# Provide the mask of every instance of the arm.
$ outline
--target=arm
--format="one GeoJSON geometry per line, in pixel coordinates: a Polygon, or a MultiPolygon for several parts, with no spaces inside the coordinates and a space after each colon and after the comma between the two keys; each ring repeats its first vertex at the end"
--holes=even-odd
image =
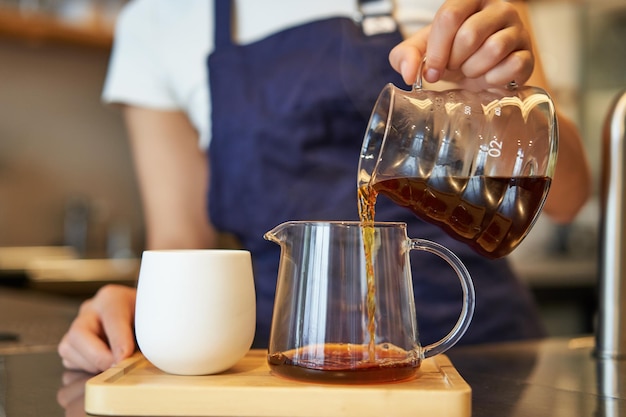
{"type": "MultiPolygon", "coordinates": [[[[135,107],[125,107],[124,112],[140,188],[146,221],[147,237],[147,249],[179,248],[208,248],[214,246],[215,234],[207,219],[206,204],[206,193],[208,170],[205,154],[198,149],[197,134],[183,113],[158,111],[135,107]]],[[[135,289],[116,285],[108,285],[99,290],[93,298],[84,302],[70,328],[59,344],[58,351],[65,367],[99,373],[132,354],[135,349],[133,329],[135,296],[135,289]]]]}
{"type": "MultiPolygon", "coordinates": [[[[591,195],[592,189],[592,176],[590,167],[579,130],[575,123],[560,112],[557,105],[557,115],[559,131],[559,149],[557,163],[552,185],[544,207],[545,212],[549,215],[554,222],[564,224],[571,222],[591,195]]],[[[535,69],[527,84],[541,87],[550,94],[550,88],[545,76],[540,59],[535,57],[535,69]]],[[[512,3],[519,9],[520,15],[526,27],[530,28],[531,24],[525,2],[512,3]]]]}
{"type": "MultiPolygon", "coordinates": [[[[534,53],[534,44],[526,4],[520,1],[506,2],[499,0],[447,0],[438,11],[432,24],[414,34],[391,51],[390,62],[408,84],[414,83],[422,56],[427,55],[424,78],[431,83],[441,80],[456,82],[461,88],[484,88],[490,85],[504,85],[513,80],[521,84],[527,83],[549,90],[539,59],[534,53]]],[[[571,222],[589,197],[592,185],[590,169],[579,132],[574,123],[562,115],[557,109],[559,132],[559,154],[554,178],[544,210],[557,223],[571,222]]]]}
{"type": "Polygon", "coordinates": [[[208,167],[206,155],[198,148],[197,134],[185,115],[181,112],[160,111],[136,107],[126,107],[124,111],[125,120],[131,141],[131,145],[142,201],[146,226],[146,248],[151,249],[176,248],[210,248],[215,246],[216,234],[209,222],[206,204],[208,181],[208,167]]]}

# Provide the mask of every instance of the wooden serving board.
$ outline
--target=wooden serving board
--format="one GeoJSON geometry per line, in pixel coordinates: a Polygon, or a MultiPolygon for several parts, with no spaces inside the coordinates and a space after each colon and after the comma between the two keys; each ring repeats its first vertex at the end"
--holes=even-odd
{"type": "Polygon", "coordinates": [[[343,385],[300,382],[272,375],[266,360],[266,350],[252,350],[231,369],[221,374],[202,376],[182,376],[167,374],[157,369],[139,353],[87,381],[85,394],[85,412],[96,415],[139,416],[270,416],[307,417],[328,416],[391,417],[395,416],[426,417],[466,417],[471,415],[471,389],[444,354],[424,360],[417,378],[406,382],[369,385],[343,385]]]}

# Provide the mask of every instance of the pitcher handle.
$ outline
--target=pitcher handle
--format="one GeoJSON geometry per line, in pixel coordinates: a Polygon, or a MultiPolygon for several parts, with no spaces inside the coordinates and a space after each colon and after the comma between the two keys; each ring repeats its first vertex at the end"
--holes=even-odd
{"type": "Polygon", "coordinates": [[[463,293],[463,306],[458,320],[450,332],[440,340],[422,348],[422,357],[427,358],[445,352],[457,343],[467,330],[471,322],[475,307],[475,292],[472,279],[467,269],[460,259],[449,249],[441,245],[434,242],[422,239],[410,239],[411,244],[410,249],[422,250],[436,255],[445,260],[455,271],[460,281],[463,293]]]}
{"type": "Polygon", "coordinates": [[[423,82],[422,80],[423,76],[424,66],[426,62],[426,56],[423,56],[422,60],[420,63],[416,80],[414,84],[413,85],[413,90],[422,90],[423,86],[423,82]]]}

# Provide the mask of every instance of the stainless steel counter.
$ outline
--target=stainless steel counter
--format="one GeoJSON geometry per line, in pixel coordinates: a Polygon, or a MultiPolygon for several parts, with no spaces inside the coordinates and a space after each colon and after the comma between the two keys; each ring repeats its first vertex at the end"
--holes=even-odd
{"type": "MultiPolygon", "coordinates": [[[[592,355],[594,338],[582,337],[453,348],[449,355],[455,367],[472,388],[473,417],[557,417],[561,416],[574,417],[626,417],[626,362],[598,361],[592,355]]],[[[29,417],[49,416],[83,417],[84,384],[91,375],[65,371],[53,347],[40,346],[36,349],[0,351],[0,417],[8,416],[29,417]]]]}
{"type": "Polygon", "coordinates": [[[590,336],[579,338],[547,339],[542,341],[487,345],[455,349],[450,355],[453,363],[473,389],[473,416],[491,416],[576,417],[580,416],[611,417],[626,417],[626,361],[602,361],[593,356],[594,338],[590,336]]]}

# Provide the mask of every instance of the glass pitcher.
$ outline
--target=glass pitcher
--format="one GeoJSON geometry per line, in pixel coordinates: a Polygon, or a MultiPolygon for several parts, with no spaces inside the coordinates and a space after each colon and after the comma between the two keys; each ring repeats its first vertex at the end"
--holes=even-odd
{"type": "Polygon", "coordinates": [[[367,269],[364,233],[364,226],[358,222],[318,222],[296,221],[281,224],[265,234],[265,238],[282,246],[269,346],[268,361],[273,373],[287,378],[330,383],[377,383],[405,380],[416,376],[422,360],[445,351],[454,345],[466,331],[471,321],[474,309],[474,290],[471,278],[463,263],[447,248],[428,240],[408,238],[405,223],[376,223],[368,229],[372,233],[371,276],[367,269]],[[463,304],[459,319],[451,332],[438,342],[422,347],[419,342],[409,254],[413,250],[423,250],[437,255],[446,260],[458,275],[463,292],[463,304]]]}
{"type": "Polygon", "coordinates": [[[376,194],[383,194],[396,203],[409,209],[422,219],[441,227],[453,237],[468,244],[479,253],[490,258],[498,258],[506,255],[516,248],[533,226],[544,204],[556,165],[558,130],[553,102],[545,91],[536,87],[518,87],[512,83],[508,88],[492,89],[476,92],[465,90],[430,91],[422,89],[421,75],[411,91],[404,91],[391,84],[385,86],[379,96],[371,115],[360,155],[357,185],[364,204],[375,204],[376,194]]]}

